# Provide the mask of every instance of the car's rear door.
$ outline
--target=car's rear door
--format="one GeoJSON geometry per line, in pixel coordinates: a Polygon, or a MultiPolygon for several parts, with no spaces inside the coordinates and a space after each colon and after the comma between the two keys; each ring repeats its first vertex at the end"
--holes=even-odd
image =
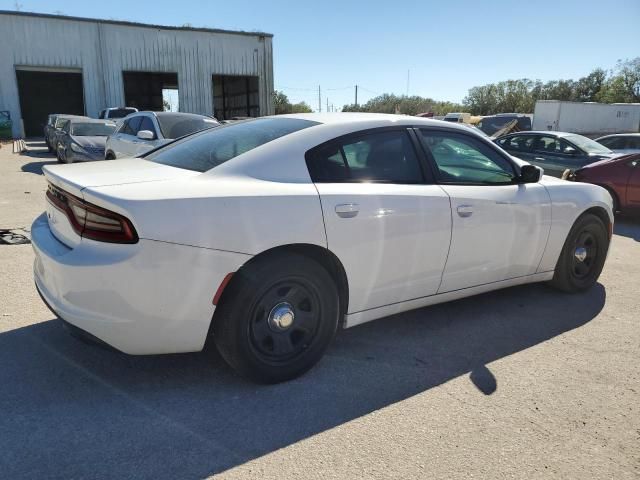
{"type": "Polygon", "coordinates": [[[439,292],[442,293],[529,275],[535,273],[543,254],[550,228],[551,214],[550,198],[545,188],[539,183],[516,184],[517,168],[510,159],[488,142],[474,135],[437,129],[419,129],[419,136],[432,166],[436,179],[451,198],[453,230],[451,245],[439,292]]]}
{"type": "Polygon", "coordinates": [[[534,141],[533,148],[533,157],[530,162],[544,168],[545,174],[557,177],[561,177],[565,170],[575,170],[589,163],[589,158],[581,149],[558,137],[547,135],[541,135],[534,141]]]}
{"type": "Polygon", "coordinates": [[[419,158],[414,133],[406,128],[376,129],[346,136],[312,150],[307,155],[309,170],[320,195],[329,249],[338,256],[345,268],[349,284],[349,314],[435,294],[439,286],[448,251],[451,232],[451,216],[449,198],[442,188],[432,183],[419,158]]]}

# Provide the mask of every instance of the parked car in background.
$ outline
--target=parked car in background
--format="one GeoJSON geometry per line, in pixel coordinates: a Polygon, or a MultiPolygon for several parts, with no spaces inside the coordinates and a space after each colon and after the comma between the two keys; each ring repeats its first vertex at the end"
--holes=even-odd
{"type": "Polygon", "coordinates": [[[443,120],[448,122],[457,123],[470,123],[471,116],[470,113],[460,112],[452,112],[454,113],[449,113],[444,116],[443,120]]]}
{"type": "Polygon", "coordinates": [[[561,177],[565,169],[575,170],[589,164],[605,159],[613,158],[616,154],[602,145],[584,136],[569,133],[546,131],[533,131],[529,132],[519,132],[503,136],[495,140],[497,144],[511,154],[534,165],[542,167],[547,175],[561,177]]]}
{"type": "Polygon", "coordinates": [[[57,114],[55,122],[53,128],[50,135],[50,139],[47,145],[50,152],[57,154],[58,145],[64,133],[63,131],[64,127],[68,124],[70,120],[75,119],[88,119],[89,117],[84,116],[61,114],[57,114]]]}
{"type": "Polygon", "coordinates": [[[50,114],[48,117],[47,122],[44,128],[44,139],[49,152],[55,152],[57,149],[57,131],[64,125],[66,120],[70,118],[87,118],[75,115],[59,114],[50,114]]]}
{"type": "Polygon", "coordinates": [[[71,163],[79,161],[83,161],[104,160],[105,145],[107,137],[115,131],[116,125],[112,120],[80,119],[70,119],[62,128],[56,152],[58,161],[62,163],[71,163]]]}
{"type": "Polygon", "coordinates": [[[116,119],[123,118],[130,114],[138,112],[138,109],[133,107],[114,107],[112,108],[108,108],[101,111],[98,118],[101,119],[116,119]]]}
{"type": "Polygon", "coordinates": [[[590,164],[573,172],[568,172],[567,179],[575,181],[596,184],[608,190],[612,197],[614,211],[620,211],[630,213],[637,213],[640,209],[640,154],[630,154],[590,164]]]}
{"type": "Polygon", "coordinates": [[[628,133],[624,134],[614,134],[601,137],[594,140],[597,142],[617,153],[640,153],[640,133],[628,133]]]}
{"type": "Polygon", "coordinates": [[[475,125],[485,133],[490,136],[502,129],[511,121],[516,120],[515,131],[530,131],[532,123],[530,116],[524,114],[510,113],[504,113],[482,117],[475,125]]]}
{"type": "Polygon", "coordinates": [[[468,127],[409,116],[349,113],[284,115],[247,120],[188,136],[138,158],[87,165],[45,166],[47,210],[31,227],[36,285],[46,303],[67,323],[130,355],[201,351],[208,339],[214,341],[223,358],[242,375],[261,382],[280,382],[303,374],[322,357],[340,326],[349,327],[401,312],[509,286],[545,281],[566,292],[580,292],[594,286],[606,259],[613,222],[610,195],[600,187],[541,177],[541,170],[511,156],[468,127]]]}
{"type": "Polygon", "coordinates": [[[218,121],[211,117],[189,113],[167,112],[157,112],[143,111],[127,116],[118,126],[115,132],[107,140],[105,150],[105,159],[112,159],[137,156],[180,137],[220,125],[218,121]]]}

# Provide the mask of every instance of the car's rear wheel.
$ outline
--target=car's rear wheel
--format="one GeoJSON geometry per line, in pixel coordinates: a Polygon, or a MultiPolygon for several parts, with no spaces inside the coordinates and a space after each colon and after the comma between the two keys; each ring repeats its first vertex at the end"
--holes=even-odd
{"type": "Polygon", "coordinates": [[[47,147],[47,149],[49,153],[53,153],[54,150],[53,149],[49,143],[49,142],[45,140],[47,147]]]}
{"type": "Polygon", "coordinates": [[[105,156],[105,160],[114,160],[116,159],[115,155],[111,152],[107,152],[107,154],[105,156]]]}
{"type": "Polygon", "coordinates": [[[337,329],[339,314],[339,299],[336,285],[326,269],[312,259],[296,254],[279,254],[262,259],[257,259],[236,273],[224,293],[213,320],[213,339],[223,358],[242,376],[261,383],[276,383],[294,378],[306,372],[318,362],[331,342],[337,329]]]}
{"type": "Polygon", "coordinates": [[[551,285],[561,290],[572,293],[587,290],[595,284],[603,268],[609,245],[609,238],[607,229],[602,220],[594,214],[584,214],[576,221],[566,240],[555,270],[551,285]]]}

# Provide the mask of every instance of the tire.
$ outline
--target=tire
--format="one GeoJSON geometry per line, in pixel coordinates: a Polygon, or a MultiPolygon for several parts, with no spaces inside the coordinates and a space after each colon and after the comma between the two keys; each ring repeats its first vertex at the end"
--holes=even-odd
{"type": "Polygon", "coordinates": [[[610,240],[607,229],[601,219],[592,214],[583,214],[575,223],[569,232],[556,266],[554,276],[550,283],[554,288],[570,293],[574,293],[587,290],[595,284],[601,274],[607,254],[610,240]]]}
{"type": "Polygon", "coordinates": [[[57,154],[58,162],[61,163],[66,164],[73,163],[73,162],[67,159],[66,154],[63,155],[61,152],[60,148],[57,149],[57,154]]]}
{"type": "Polygon", "coordinates": [[[298,377],[314,366],[321,358],[335,336],[339,317],[339,299],[336,284],[325,268],[313,260],[298,254],[279,254],[256,260],[237,272],[224,292],[213,319],[213,339],[218,350],[227,363],[243,377],[261,383],[278,383],[298,377]]]}
{"type": "Polygon", "coordinates": [[[54,152],[53,149],[48,142],[46,142],[47,148],[49,153],[53,153],[54,152]]]}
{"type": "Polygon", "coordinates": [[[105,156],[105,160],[114,160],[116,159],[115,155],[111,152],[108,152],[105,156]]]}

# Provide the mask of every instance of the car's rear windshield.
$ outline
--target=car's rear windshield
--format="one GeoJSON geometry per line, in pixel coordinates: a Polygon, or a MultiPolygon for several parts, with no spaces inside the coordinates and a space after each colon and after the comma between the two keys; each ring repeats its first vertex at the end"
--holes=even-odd
{"type": "Polygon", "coordinates": [[[106,123],[93,122],[91,123],[72,123],[71,128],[71,135],[78,136],[109,136],[114,132],[115,128],[115,124],[111,123],[106,123]]]}
{"type": "Polygon", "coordinates": [[[123,118],[132,113],[138,112],[137,111],[137,110],[133,108],[119,108],[117,109],[113,109],[109,110],[108,114],[109,118],[123,118]]]}
{"type": "Polygon", "coordinates": [[[157,114],[157,119],[163,136],[167,139],[176,139],[181,137],[187,135],[220,125],[215,119],[198,115],[181,113],[169,114],[157,114]]]}
{"type": "Polygon", "coordinates": [[[581,135],[573,134],[562,137],[577,146],[583,150],[588,153],[599,154],[609,154],[613,152],[604,146],[595,141],[581,135]]]}
{"type": "Polygon", "coordinates": [[[181,168],[202,172],[209,170],[233,158],[271,141],[292,133],[318,124],[318,122],[300,119],[288,118],[261,118],[225,125],[175,142],[151,153],[145,158],[150,161],[181,168]]]}

